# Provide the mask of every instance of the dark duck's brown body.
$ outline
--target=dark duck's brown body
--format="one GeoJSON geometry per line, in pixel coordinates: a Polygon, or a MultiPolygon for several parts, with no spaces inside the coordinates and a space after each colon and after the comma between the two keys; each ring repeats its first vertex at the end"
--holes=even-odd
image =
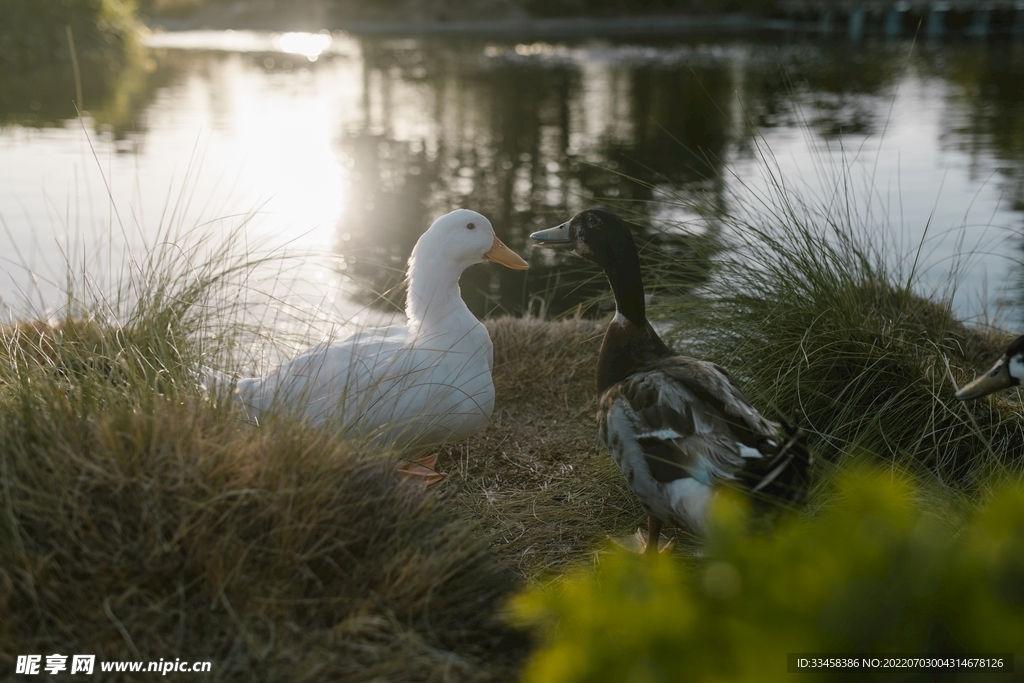
{"type": "Polygon", "coordinates": [[[601,435],[629,484],[649,514],[649,551],[656,551],[661,526],[666,520],[698,533],[706,530],[708,507],[722,486],[732,486],[761,501],[796,504],[806,496],[810,455],[798,430],[768,422],[752,407],[724,369],[712,363],[676,354],[662,341],[646,318],[643,285],[638,255],[629,229],[618,216],[601,208],[584,211],[563,225],[530,235],[540,246],[569,249],[602,267],[615,295],[616,313],[605,334],[598,363],[599,421],[601,435]]]}

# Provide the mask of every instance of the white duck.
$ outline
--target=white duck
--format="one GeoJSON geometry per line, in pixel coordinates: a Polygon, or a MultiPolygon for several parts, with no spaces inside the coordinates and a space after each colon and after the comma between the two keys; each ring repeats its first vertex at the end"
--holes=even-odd
{"type": "MultiPolygon", "coordinates": [[[[313,347],[261,377],[237,380],[234,391],[254,421],[270,408],[296,412],[312,424],[339,427],[382,443],[428,447],[449,440],[466,438],[483,427],[492,413],[495,395],[492,380],[492,344],[485,326],[472,314],[461,297],[458,280],[466,267],[489,260],[520,271],[529,265],[496,237],[490,221],[479,213],[460,208],[437,219],[416,243],[408,264],[407,324],[359,331],[346,338],[313,347]]],[[[433,457],[415,462],[432,468],[433,457]]]]}

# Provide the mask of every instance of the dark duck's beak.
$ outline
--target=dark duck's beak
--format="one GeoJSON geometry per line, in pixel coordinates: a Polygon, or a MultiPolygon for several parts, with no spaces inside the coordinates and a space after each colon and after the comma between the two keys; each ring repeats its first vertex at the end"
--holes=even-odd
{"type": "Polygon", "coordinates": [[[955,395],[956,399],[963,400],[978,398],[1012,386],[1016,383],[1010,373],[1010,357],[1004,357],[993,366],[988,372],[962,388],[955,395]]]}
{"type": "Polygon", "coordinates": [[[569,228],[570,220],[558,226],[530,234],[530,238],[538,243],[536,246],[549,248],[564,249],[570,249],[574,247],[574,243],[571,238],[569,228]]]}

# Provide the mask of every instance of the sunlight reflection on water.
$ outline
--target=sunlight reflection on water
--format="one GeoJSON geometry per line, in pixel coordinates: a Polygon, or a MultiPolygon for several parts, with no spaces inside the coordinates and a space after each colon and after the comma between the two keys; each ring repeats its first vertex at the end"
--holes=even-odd
{"type": "Polygon", "coordinates": [[[284,34],[274,39],[274,44],[281,52],[305,55],[309,61],[316,61],[321,54],[332,44],[332,37],[328,34],[293,33],[284,34]]]}
{"type": "MultiPolygon", "coordinates": [[[[756,149],[767,148],[790,186],[828,201],[838,180],[861,196],[864,223],[888,226],[877,238],[894,253],[924,244],[930,284],[940,288],[961,247],[980,246],[995,256],[965,267],[956,305],[964,316],[975,315],[1018,279],[1019,246],[1014,241],[1024,205],[1024,151],[1017,142],[1024,112],[1013,85],[1024,75],[1015,52],[992,46],[948,46],[908,59],[901,44],[867,46],[857,53],[821,44],[694,43],[461,41],[355,38],[342,33],[277,33],[246,31],[152,33],[146,65],[114,84],[107,100],[87,91],[89,118],[81,122],[62,108],[47,121],[0,120],[0,208],[13,248],[4,250],[11,282],[0,282],[0,296],[14,304],[32,287],[43,286],[48,307],[59,305],[65,254],[84,253],[99,266],[121,259],[122,242],[142,250],[170,222],[189,239],[211,226],[228,234],[244,230],[247,249],[300,250],[307,262],[294,270],[289,293],[351,315],[387,291],[396,292],[411,245],[436,216],[460,205],[488,214],[505,243],[528,256],[526,236],[600,200],[614,202],[658,228],[637,233],[649,250],[662,249],[682,264],[693,256],[686,240],[709,237],[685,203],[699,196],[727,209],[738,191],[753,197],[769,177],[756,149]],[[107,184],[121,217],[109,208],[107,184]]],[[[476,313],[522,309],[523,300],[561,282],[556,310],[569,311],[607,287],[580,263],[545,253],[526,276],[477,265],[463,277],[463,293],[476,313]]]]}

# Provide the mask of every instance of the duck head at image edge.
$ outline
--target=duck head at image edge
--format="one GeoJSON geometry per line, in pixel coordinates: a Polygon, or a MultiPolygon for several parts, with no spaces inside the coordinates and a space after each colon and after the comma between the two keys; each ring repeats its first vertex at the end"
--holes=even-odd
{"type": "Polygon", "coordinates": [[[662,341],[646,318],[643,282],[639,259],[630,229],[620,217],[605,209],[588,209],[562,225],[530,235],[540,247],[569,250],[603,268],[615,297],[616,313],[605,334],[598,361],[597,378],[599,397],[598,419],[601,436],[630,486],[648,513],[647,552],[657,552],[661,524],[666,520],[698,534],[707,531],[709,507],[724,488],[733,488],[756,504],[767,503],[770,508],[798,506],[806,499],[811,459],[802,430],[765,420],[749,402],[724,368],[713,363],[677,354],[662,341]]]}
{"type": "Polygon", "coordinates": [[[979,398],[998,391],[1020,385],[1024,375],[1024,336],[1020,336],[1009,345],[1003,355],[993,366],[990,370],[962,388],[956,393],[955,397],[960,400],[967,400],[979,398]]]}

